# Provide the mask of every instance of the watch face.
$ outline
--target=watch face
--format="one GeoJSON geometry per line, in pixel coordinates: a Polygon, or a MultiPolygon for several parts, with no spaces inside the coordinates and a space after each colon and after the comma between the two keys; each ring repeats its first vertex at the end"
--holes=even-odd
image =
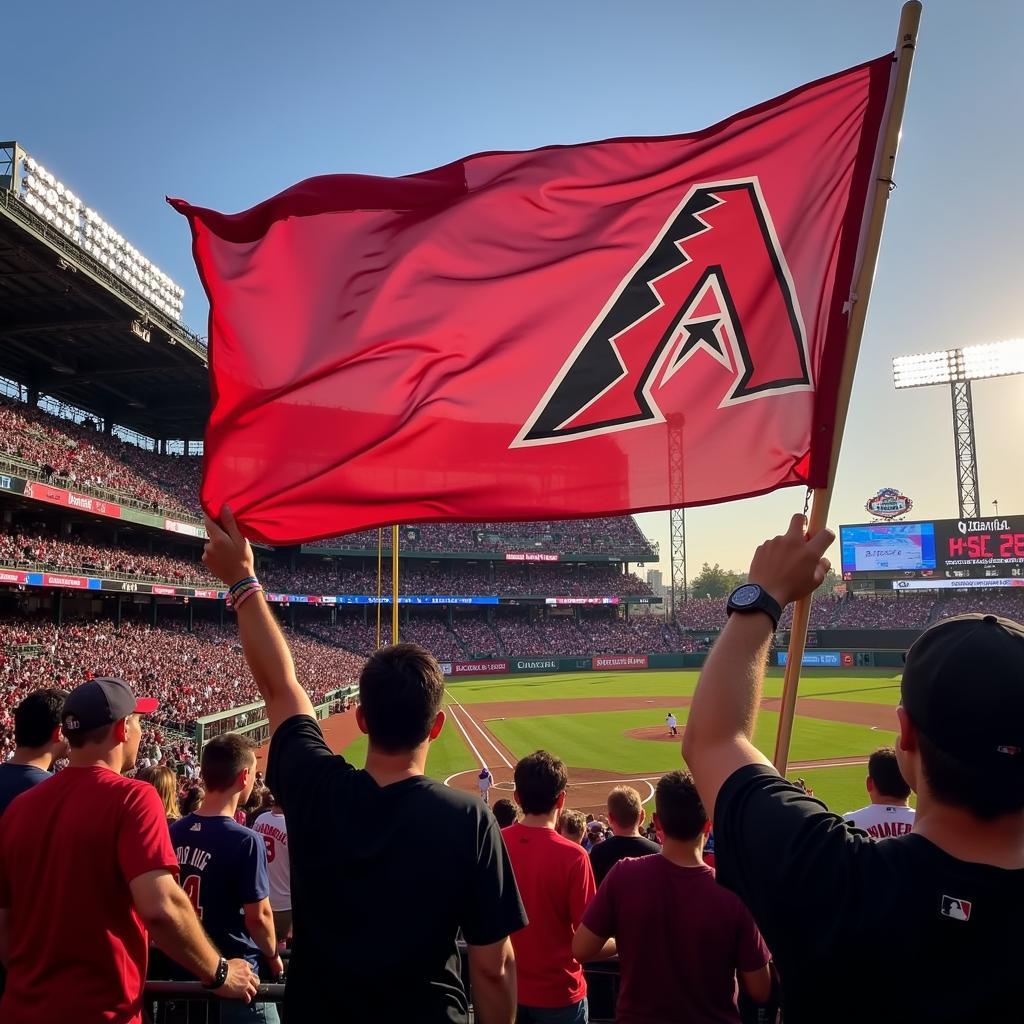
{"type": "Polygon", "coordinates": [[[754,604],[757,600],[761,592],[761,588],[757,585],[753,584],[747,584],[738,588],[733,594],[731,598],[731,603],[736,607],[746,607],[754,604]]]}

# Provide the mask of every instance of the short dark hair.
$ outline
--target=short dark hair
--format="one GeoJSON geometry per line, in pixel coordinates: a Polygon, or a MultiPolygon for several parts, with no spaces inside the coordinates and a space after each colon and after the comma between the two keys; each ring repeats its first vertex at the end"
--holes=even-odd
{"type": "Polygon", "coordinates": [[[513,801],[506,798],[496,801],[493,807],[493,814],[500,827],[504,828],[516,822],[520,816],[517,808],[513,801]]]}
{"type": "Polygon", "coordinates": [[[870,755],[868,762],[868,774],[877,792],[881,795],[891,796],[901,800],[908,798],[912,789],[902,776],[894,748],[884,747],[876,750],[870,755]]]}
{"type": "Polygon", "coordinates": [[[641,798],[636,789],[630,786],[618,786],[611,791],[607,798],[607,807],[608,817],[621,828],[635,828],[639,823],[643,809],[641,798]]]}
{"type": "Polygon", "coordinates": [[[203,748],[201,759],[200,775],[208,791],[224,791],[231,787],[242,770],[252,766],[255,761],[255,746],[251,740],[244,736],[236,733],[225,733],[209,740],[203,748]]]}
{"type": "Polygon", "coordinates": [[[682,770],[677,770],[664,775],[657,783],[655,794],[655,806],[661,831],[668,837],[683,840],[692,840],[698,837],[706,825],[708,817],[690,773],[682,770]]]}
{"type": "Polygon", "coordinates": [[[966,810],[977,818],[986,821],[1024,810],[1024,789],[1019,778],[989,772],[982,768],[964,763],[941,749],[923,733],[917,732],[923,773],[933,796],[938,802],[966,810]]]}
{"type": "Polygon", "coordinates": [[[47,688],[32,692],[19,703],[13,712],[15,741],[18,747],[37,748],[48,744],[61,725],[61,714],[64,702],[68,695],[66,691],[53,688],[47,688]]]}
{"type": "Polygon", "coordinates": [[[437,660],[423,647],[414,643],[402,643],[380,649],[368,659],[360,675],[359,686],[360,706],[371,743],[385,753],[397,753],[411,750],[426,741],[442,702],[444,691],[444,678],[437,660]]]}
{"type": "Polygon", "coordinates": [[[568,776],[565,764],[558,758],[543,750],[539,750],[519,760],[514,769],[514,781],[520,804],[525,814],[547,814],[553,809],[561,793],[565,791],[568,781],[568,776]]]}

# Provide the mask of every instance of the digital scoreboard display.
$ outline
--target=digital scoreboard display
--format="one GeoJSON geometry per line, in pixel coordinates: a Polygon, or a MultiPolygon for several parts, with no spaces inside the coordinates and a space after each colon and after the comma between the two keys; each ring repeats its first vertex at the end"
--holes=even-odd
{"type": "Polygon", "coordinates": [[[865,579],[946,580],[1020,579],[1024,585],[1024,515],[988,519],[885,522],[840,526],[842,573],[845,580],[865,579]]]}

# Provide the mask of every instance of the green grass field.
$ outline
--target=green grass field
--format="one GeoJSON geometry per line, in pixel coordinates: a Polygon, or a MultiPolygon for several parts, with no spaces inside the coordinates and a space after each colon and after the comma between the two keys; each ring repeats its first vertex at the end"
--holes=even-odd
{"type": "MultiPolygon", "coordinates": [[[[699,674],[697,670],[657,670],[652,671],[562,674],[505,677],[497,679],[448,680],[448,690],[465,705],[502,701],[523,701],[565,698],[641,696],[654,697],[692,696],[699,674]]],[[[898,701],[900,676],[889,669],[862,669],[856,673],[806,669],[801,674],[800,695],[808,697],[896,705],[898,701]]],[[[783,678],[782,669],[770,669],[765,684],[765,696],[781,696],[783,678]]]]}
{"type": "MultiPolygon", "coordinates": [[[[693,695],[698,675],[697,671],[663,671],[557,674],[448,681],[448,691],[517,756],[542,747],[556,753],[571,766],[597,768],[614,773],[658,775],[682,765],[679,743],[635,739],[624,734],[630,729],[662,725],[667,711],[672,709],[683,724],[687,710],[672,699],[693,695]],[[620,712],[605,711],[497,719],[490,716],[487,705],[501,701],[532,702],[562,698],[617,697],[626,696],[654,698],[649,709],[620,712]]],[[[893,743],[893,732],[797,715],[790,758],[795,761],[864,756],[877,747],[893,743]]],[[[893,706],[898,702],[899,677],[890,670],[860,670],[854,673],[812,669],[803,671],[799,695],[829,700],[854,701],[893,706]]],[[[861,806],[868,800],[864,789],[865,765],[792,770],[789,777],[799,775],[831,809],[842,812],[861,806]]],[[[431,748],[427,768],[429,775],[441,779],[476,768],[478,763],[459,729],[450,721],[431,748]]],[[[754,743],[770,757],[772,753],[778,721],[776,712],[761,711],[754,743]]],[[[345,755],[359,765],[365,760],[366,740],[362,736],[345,749],[345,755]]],[[[771,669],[764,689],[767,697],[781,694],[782,671],[771,669]]]]}

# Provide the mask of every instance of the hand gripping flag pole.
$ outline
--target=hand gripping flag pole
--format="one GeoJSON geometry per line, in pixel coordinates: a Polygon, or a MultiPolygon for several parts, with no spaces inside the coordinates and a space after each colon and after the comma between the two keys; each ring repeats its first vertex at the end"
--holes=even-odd
{"type": "MultiPolygon", "coordinates": [[[[825,527],[831,502],[836,470],[870,295],[876,267],[888,198],[894,186],[893,175],[922,10],[920,0],[908,0],[901,11],[888,106],[875,166],[875,179],[868,205],[851,296],[849,322],[833,430],[833,441],[826,487],[814,489],[807,533],[813,535],[825,527]]],[[[797,692],[806,642],[812,596],[808,596],[796,602],[791,629],[774,760],[776,771],[784,775],[788,766],[797,692]]]]}

